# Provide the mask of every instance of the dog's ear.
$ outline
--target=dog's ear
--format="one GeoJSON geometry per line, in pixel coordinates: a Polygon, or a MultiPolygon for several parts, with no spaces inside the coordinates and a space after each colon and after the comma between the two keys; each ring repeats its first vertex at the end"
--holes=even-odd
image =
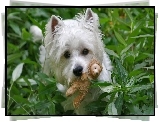
{"type": "Polygon", "coordinates": [[[91,9],[92,8],[87,8],[85,16],[85,20],[87,21],[91,19],[93,19],[93,13],[91,9]]]}
{"type": "Polygon", "coordinates": [[[99,25],[98,15],[91,10],[91,8],[87,8],[85,15],[85,21],[88,22],[92,23],[94,26],[98,27],[99,25]]]}
{"type": "Polygon", "coordinates": [[[54,15],[52,15],[51,20],[51,26],[52,32],[54,32],[56,27],[58,26],[56,25],[61,26],[63,24],[61,20],[57,17],[54,15]]]}

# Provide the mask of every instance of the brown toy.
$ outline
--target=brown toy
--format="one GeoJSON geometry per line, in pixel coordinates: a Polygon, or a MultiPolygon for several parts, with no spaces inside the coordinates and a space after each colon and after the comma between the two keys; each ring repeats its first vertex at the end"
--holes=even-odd
{"type": "Polygon", "coordinates": [[[88,92],[88,90],[91,84],[90,80],[96,79],[99,75],[102,70],[102,66],[101,65],[97,60],[93,59],[92,60],[89,65],[88,68],[88,72],[82,74],[82,76],[74,81],[72,83],[70,87],[66,92],[66,96],[69,96],[73,94],[77,91],[79,92],[79,95],[74,99],[73,104],[74,108],[78,108],[80,104],[88,92]]]}

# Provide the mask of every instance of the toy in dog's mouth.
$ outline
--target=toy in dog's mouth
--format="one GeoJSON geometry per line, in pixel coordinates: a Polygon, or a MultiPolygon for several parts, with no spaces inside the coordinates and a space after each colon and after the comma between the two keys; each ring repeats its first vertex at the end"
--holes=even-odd
{"type": "Polygon", "coordinates": [[[90,63],[89,64],[88,68],[88,72],[83,73],[82,76],[77,78],[76,80],[72,81],[70,88],[66,91],[66,96],[68,96],[73,95],[77,90],[79,94],[74,100],[73,103],[74,108],[76,108],[77,109],[82,101],[83,101],[84,98],[88,92],[91,82],[89,81],[92,80],[97,79],[97,78],[100,74],[102,70],[102,66],[96,59],[92,59],[90,63]]]}

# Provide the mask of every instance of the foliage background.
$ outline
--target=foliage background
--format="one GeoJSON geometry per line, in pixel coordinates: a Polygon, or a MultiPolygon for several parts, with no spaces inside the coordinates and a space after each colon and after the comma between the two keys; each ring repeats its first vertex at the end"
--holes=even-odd
{"type": "MultiPolygon", "coordinates": [[[[114,67],[113,76],[112,74],[113,84],[104,84],[94,83],[92,87],[98,87],[104,85],[110,87],[110,93],[103,93],[98,100],[91,103],[86,108],[90,110],[90,114],[101,115],[154,115],[154,20],[154,8],[93,8],[92,10],[98,14],[100,21],[102,31],[104,35],[103,40],[106,46],[106,50],[112,61],[114,67]],[[110,100],[105,102],[101,100],[108,95],[111,95],[110,100]]],[[[38,54],[40,43],[36,43],[32,41],[33,39],[29,31],[31,25],[36,25],[44,31],[45,25],[52,14],[60,16],[64,19],[72,18],[78,13],[85,10],[81,8],[8,8],[7,11],[7,97],[7,114],[10,115],[74,115],[73,111],[64,111],[60,103],[66,99],[60,92],[58,92],[55,84],[56,82],[54,78],[51,78],[42,73],[38,58],[38,54]],[[43,85],[42,80],[46,81],[47,83],[43,85]]]]}

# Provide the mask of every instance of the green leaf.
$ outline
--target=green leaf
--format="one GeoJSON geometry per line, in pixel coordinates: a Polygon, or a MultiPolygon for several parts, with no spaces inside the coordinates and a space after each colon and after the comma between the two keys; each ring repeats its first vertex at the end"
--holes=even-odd
{"type": "Polygon", "coordinates": [[[28,115],[28,113],[23,109],[25,108],[20,107],[18,108],[16,108],[15,111],[12,112],[12,115],[28,115]]]}
{"type": "Polygon", "coordinates": [[[149,57],[154,59],[154,54],[146,53],[142,53],[144,54],[148,56],[149,56],[149,57]]]}
{"type": "MultiPolygon", "coordinates": [[[[125,58],[124,63],[127,63],[131,65],[134,65],[135,55],[134,56],[133,52],[129,52],[128,55],[126,52],[126,56],[123,58],[125,58]]],[[[123,55],[122,54],[122,56],[123,56],[123,55]]],[[[123,60],[123,59],[122,58],[122,60],[123,60]]]]}
{"type": "Polygon", "coordinates": [[[129,51],[130,52],[126,52],[122,54],[120,59],[121,59],[122,64],[127,63],[133,65],[135,58],[135,57],[134,53],[129,51]]]}
{"type": "Polygon", "coordinates": [[[151,67],[142,67],[148,70],[149,69],[153,69],[154,71],[154,66],[149,66],[151,67]]]}
{"type": "Polygon", "coordinates": [[[51,83],[55,83],[56,82],[54,78],[50,77],[49,78],[46,74],[38,72],[37,75],[46,83],[50,84],[51,83]]]}
{"type": "Polygon", "coordinates": [[[136,78],[135,78],[132,76],[128,82],[127,81],[126,87],[130,87],[134,85],[136,82],[136,78]]]}
{"type": "Polygon", "coordinates": [[[30,59],[26,59],[22,61],[20,61],[26,64],[29,64],[38,65],[37,62],[33,61],[30,60],[30,59]]]}
{"type": "Polygon", "coordinates": [[[40,88],[39,89],[42,87],[46,87],[45,86],[44,84],[45,84],[41,79],[35,78],[34,79],[36,83],[37,83],[40,88]]]}
{"type": "Polygon", "coordinates": [[[125,11],[129,18],[130,18],[131,22],[133,22],[133,18],[128,8],[124,8],[125,11]]]}
{"type": "Polygon", "coordinates": [[[113,91],[114,87],[115,86],[110,85],[108,86],[99,86],[102,91],[109,93],[113,91]]]}
{"type": "Polygon", "coordinates": [[[126,27],[130,27],[128,26],[130,25],[121,19],[117,17],[115,17],[116,21],[117,19],[119,23],[120,22],[123,27],[125,24],[126,27]]]}
{"type": "Polygon", "coordinates": [[[21,78],[15,82],[21,86],[28,86],[28,85],[23,78],[21,78]]]}
{"type": "Polygon", "coordinates": [[[28,33],[24,27],[22,30],[22,39],[26,40],[31,38],[31,34],[29,32],[28,33]]]}
{"type": "Polygon", "coordinates": [[[136,64],[133,70],[137,70],[142,68],[146,66],[148,64],[144,62],[143,62],[139,64],[136,64]]]}
{"type": "Polygon", "coordinates": [[[56,84],[50,84],[40,89],[39,90],[39,95],[44,94],[50,94],[55,92],[55,86],[54,85],[56,84]]]}
{"type": "Polygon", "coordinates": [[[7,64],[10,64],[22,56],[22,54],[20,53],[15,53],[13,54],[7,55],[7,64]]]}
{"type": "Polygon", "coordinates": [[[92,112],[93,111],[97,111],[98,110],[97,103],[95,100],[94,102],[92,102],[86,106],[87,110],[92,112]]]}
{"type": "Polygon", "coordinates": [[[20,63],[14,70],[12,74],[12,78],[13,82],[17,80],[20,76],[21,75],[24,63],[20,63]]]}
{"type": "Polygon", "coordinates": [[[142,110],[143,108],[143,115],[154,115],[154,106],[153,105],[151,106],[143,105],[142,110]]]}
{"type": "Polygon", "coordinates": [[[31,82],[30,84],[29,79],[25,78],[24,79],[26,84],[27,82],[27,85],[31,87],[31,82]]]}
{"type": "Polygon", "coordinates": [[[37,21],[27,14],[26,14],[31,21],[32,21],[34,25],[39,26],[37,27],[41,28],[41,26],[38,21],[37,21]]]}
{"type": "Polygon", "coordinates": [[[120,114],[121,116],[121,112],[123,107],[122,108],[123,104],[123,93],[121,92],[118,96],[115,102],[115,106],[117,110],[119,116],[120,114]]]}
{"type": "Polygon", "coordinates": [[[108,86],[112,85],[112,83],[106,82],[92,82],[94,83],[90,86],[108,86]]]}
{"type": "Polygon", "coordinates": [[[19,85],[24,86],[30,86],[31,88],[32,85],[36,85],[38,83],[36,81],[32,79],[23,78],[19,79],[18,81],[16,81],[19,85]]]}
{"type": "Polygon", "coordinates": [[[117,110],[115,106],[114,102],[113,102],[109,104],[108,107],[108,114],[111,115],[118,115],[117,112],[117,110]]]}
{"type": "Polygon", "coordinates": [[[147,75],[145,76],[143,76],[138,79],[136,79],[140,82],[144,79],[149,79],[149,76],[147,75]]]}
{"type": "Polygon", "coordinates": [[[105,48],[105,51],[110,55],[112,55],[118,58],[120,57],[114,52],[114,51],[107,48],[105,48]]]}
{"type": "Polygon", "coordinates": [[[141,100],[143,102],[147,99],[149,98],[145,95],[140,97],[138,96],[133,102],[134,105],[140,102],[141,100]]]}
{"type": "Polygon", "coordinates": [[[55,115],[55,105],[52,101],[50,104],[49,111],[50,116],[51,115],[55,115]]]}
{"type": "Polygon", "coordinates": [[[30,105],[33,105],[39,102],[36,101],[38,101],[37,96],[39,95],[35,94],[30,94],[29,98],[28,96],[28,101],[33,104],[30,105]]]}
{"type": "Polygon", "coordinates": [[[144,55],[146,54],[140,52],[138,56],[135,58],[135,62],[142,61],[148,57],[148,55],[144,55]]]}
{"type": "Polygon", "coordinates": [[[100,100],[111,94],[113,93],[111,93],[105,92],[101,94],[98,99],[100,100]]]}
{"type": "Polygon", "coordinates": [[[133,106],[133,108],[135,115],[142,115],[143,114],[140,108],[138,107],[140,106],[135,105],[137,106],[133,106]]]}
{"type": "Polygon", "coordinates": [[[135,71],[131,71],[129,74],[129,77],[136,76],[139,74],[140,74],[144,71],[140,70],[133,70],[135,71]]]}
{"type": "Polygon", "coordinates": [[[15,100],[13,101],[16,101],[16,103],[21,104],[29,104],[29,102],[27,98],[23,98],[23,97],[19,95],[15,95],[11,98],[15,100]]]}
{"type": "Polygon", "coordinates": [[[14,85],[13,85],[10,91],[10,96],[16,95],[20,95],[22,93],[20,93],[18,88],[14,85]]]}
{"type": "Polygon", "coordinates": [[[23,20],[19,17],[18,18],[18,14],[21,14],[18,12],[12,12],[14,13],[9,13],[7,16],[7,20],[21,20],[19,21],[23,20]]]}
{"type": "Polygon", "coordinates": [[[149,77],[150,83],[153,83],[155,79],[154,80],[154,75],[150,75],[149,77]]]}
{"type": "Polygon", "coordinates": [[[118,41],[125,46],[127,46],[126,42],[125,41],[121,35],[117,32],[114,30],[115,35],[118,41]]]}
{"type": "Polygon", "coordinates": [[[56,94],[53,98],[53,102],[58,103],[60,103],[64,101],[65,99],[66,101],[65,97],[61,96],[63,95],[58,95],[56,94]]]}
{"type": "Polygon", "coordinates": [[[23,47],[28,43],[25,41],[23,42],[21,42],[19,46],[18,44],[19,49],[24,49],[21,47],[23,47]]]}
{"type": "Polygon", "coordinates": [[[124,55],[122,54],[126,52],[130,49],[130,46],[131,48],[134,43],[131,43],[130,45],[125,48],[121,51],[120,55],[124,55]]]}
{"type": "Polygon", "coordinates": [[[141,38],[150,37],[154,37],[154,35],[148,34],[144,34],[146,35],[142,35],[131,37],[132,38],[141,38]]]}
{"type": "Polygon", "coordinates": [[[100,20],[100,24],[104,24],[108,22],[110,20],[107,18],[101,18],[100,20]]]}
{"type": "Polygon", "coordinates": [[[154,88],[153,84],[150,84],[146,85],[134,86],[130,89],[130,93],[139,92],[137,91],[147,90],[151,88],[154,88]]]}
{"type": "MultiPolygon", "coordinates": [[[[108,104],[107,106],[103,112],[105,115],[108,111],[109,108],[110,108],[110,111],[109,109],[111,115],[112,109],[111,111],[111,104],[110,103],[115,103],[113,102],[115,97],[115,96],[117,92],[113,92],[110,97],[110,101],[109,99],[108,104]],[[108,109],[108,105],[109,107],[108,109]],[[110,106],[109,105],[110,104],[110,106]]],[[[115,106],[115,105],[114,104],[114,106],[115,106]]],[[[115,107],[115,109],[116,109],[116,108],[115,107]]],[[[117,112],[116,111],[116,113],[117,113],[117,112]]]]}
{"type": "MultiPolygon", "coordinates": [[[[138,79],[143,76],[147,74],[145,73],[140,73],[139,75],[135,75],[136,77],[136,79],[138,79]]],[[[135,71],[136,71],[136,70],[135,69],[135,71]]]]}
{"type": "Polygon", "coordinates": [[[40,78],[45,80],[45,79],[49,77],[47,75],[43,73],[37,72],[37,74],[40,78]]]}
{"type": "MultiPolygon", "coordinates": [[[[32,91],[30,89],[27,88],[23,88],[22,91],[24,91],[25,93],[31,93],[32,91]]],[[[30,100],[28,99],[28,100],[30,100]]],[[[30,101],[29,102],[30,102],[30,101]]]]}
{"type": "Polygon", "coordinates": [[[126,82],[127,76],[128,78],[128,73],[122,65],[120,61],[116,58],[115,59],[117,72],[119,73],[120,80],[123,80],[123,82],[126,82]]]}
{"type": "Polygon", "coordinates": [[[33,79],[28,79],[28,81],[29,81],[31,85],[36,85],[38,83],[33,79]]]}
{"type": "Polygon", "coordinates": [[[138,21],[135,23],[134,24],[133,32],[134,31],[139,29],[144,26],[143,25],[145,22],[145,20],[140,20],[138,21]]]}
{"type": "Polygon", "coordinates": [[[18,46],[13,44],[8,41],[7,44],[7,52],[8,54],[13,53],[15,52],[13,51],[17,51],[19,49],[18,46]]]}
{"type": "Polygon", "coordinates": [[[106,102],[105,101],[101,101],[97,100],[98,101],[94,101],[90,103],[86,106],[86,108],[90,113],[97,112],[103,110],[106,106],[106,102]]]}
{"type": "Polygon", "coordinates": [[[20,36],[21,36],[21,32],[19,26],[15,23],[11,22],[11,24],[10,25],[14,32],[20,36]]]}
{"type": "Polygon", "coordinates": [[[41,101],[34,105],[34,108],[38,110],[39,109],[43,109],[51,107],[50,106],[50,101],[44,100],[45,101],[41,101]]]}

